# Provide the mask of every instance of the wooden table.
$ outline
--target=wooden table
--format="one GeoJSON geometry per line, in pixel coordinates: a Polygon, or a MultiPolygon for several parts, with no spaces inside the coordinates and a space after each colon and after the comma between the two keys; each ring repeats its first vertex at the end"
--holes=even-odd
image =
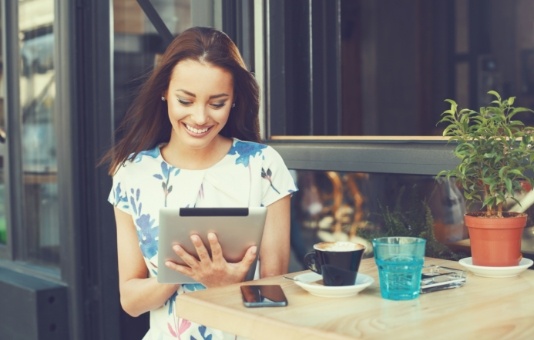
{"type": "MultiPolygon", "coordinates": [[[[251,339],[324,339],[453,339],[457,337],[463,339],[534,339],[534,270],[527,270],[514,278],[486,278],[467,273],[467,281],[464,287],[424,294],[414,301],[392,301],[381,298],[378,283],[376,266],[373,259],[364,259],[361,264],[360,271],[375,278],[375,282],[357,295],[349,298],[325,298],[313,296],[289,280],[279,277],[257,280],[253,284],[281,284],[290,304],[286,307],[258,308],[245,308],[242,303],[238,284],[180,295],[176,306],[178,315],[189,320],[251,339]]],[[[457,262],[427,258],[424,265],[433,264],[463,269],[457,262]]],[[[296,272],[287,276],[296,276],[296,272]]]]}

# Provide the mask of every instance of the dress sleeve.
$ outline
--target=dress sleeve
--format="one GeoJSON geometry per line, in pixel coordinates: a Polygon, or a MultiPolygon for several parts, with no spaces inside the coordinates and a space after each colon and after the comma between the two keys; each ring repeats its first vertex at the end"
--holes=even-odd
{"type": "Polygon", "coordinates": [[[125,165],[121,165],[117,171],[113,176],[112,187],[108,196],[108,202],[112,204],[115,207],[131,215],[132,213],[131,208],[129,202],[127,184],[125,173],[128,171],[125,165]]]}
{"type": "Polygon", "coordinates": [[[295,184],[295,181],[285,163],[279,153],[270,146],[268,146],[264,151],[264,157],[261,172],[263,196],[262,205],[267,206],[284,197],[290,195],[298,190],[295,184]]]}

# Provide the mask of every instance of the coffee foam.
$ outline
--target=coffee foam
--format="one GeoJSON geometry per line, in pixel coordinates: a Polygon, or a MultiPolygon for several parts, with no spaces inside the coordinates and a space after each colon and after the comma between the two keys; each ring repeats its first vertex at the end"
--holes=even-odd
{"type": "Polygon", "coordinates": [[[357,243],[349,242],[341,242],[337,241],[339,242],[324,242],[318,243],[314,245],[314,249],[324,251],[340,252],[349,251],[353,251],[363,249],[366,247],[362,245],[357,243]]]}

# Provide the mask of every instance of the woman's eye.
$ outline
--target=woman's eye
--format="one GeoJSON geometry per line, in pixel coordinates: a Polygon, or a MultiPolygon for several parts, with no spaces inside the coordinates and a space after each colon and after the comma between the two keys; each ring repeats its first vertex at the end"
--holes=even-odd
{"type": "Polygon", "coordinates": [[[211,106],[217,109],[221,108],[226,104],[224,103],[212,103],[211,106]]]}
{"type": "Polygon", "coordinates": [[[189,105],[193,102],[183,99],[178,99],[178,102],[183,105],[189,105]]]}

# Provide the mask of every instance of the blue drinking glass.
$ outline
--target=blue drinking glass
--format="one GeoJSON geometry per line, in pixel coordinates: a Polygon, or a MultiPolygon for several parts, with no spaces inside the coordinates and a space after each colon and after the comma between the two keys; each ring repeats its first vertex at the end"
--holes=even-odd
{"type": "Polygon", "coordinates": [[[420,293],[421,277],[424,260],[426,241],[425,239],[413,237],[381,237],[372,240],[375,261],[378,267],[381,296],[386,299],[393,300],[411,300],[417,298],[420,293]]]}

